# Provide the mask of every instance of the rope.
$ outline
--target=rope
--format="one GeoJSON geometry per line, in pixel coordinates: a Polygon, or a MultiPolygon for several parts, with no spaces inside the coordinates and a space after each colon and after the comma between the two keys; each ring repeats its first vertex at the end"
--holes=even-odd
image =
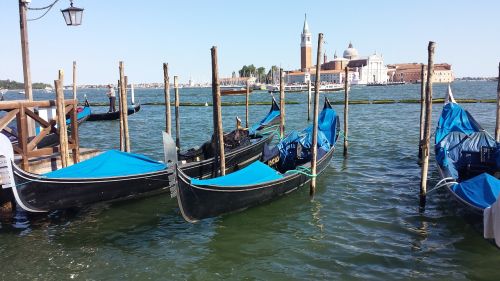
{"type": "Polygon", "coordinates": [[[451,177],[446,177],[448,178],[444,178],[437,183],[436,183],[435,187],[428,191],[427,194],[428,194],[440,188],[447,186],[451,186],[457,184],[459,184],[451,177]],[[450,180],[452,181],[447,181],[450,180]]]}
{"type": "Polygon", "coordinates": [[[295,168],[297,169],[291,170],[289,170],[285,172],[285,174],[294,173],[302,174],[309,177],[317,177],[317,174],[313,174],[311,173],[311,169],[306,167],[300,166],[299,166],[295,168]]]}

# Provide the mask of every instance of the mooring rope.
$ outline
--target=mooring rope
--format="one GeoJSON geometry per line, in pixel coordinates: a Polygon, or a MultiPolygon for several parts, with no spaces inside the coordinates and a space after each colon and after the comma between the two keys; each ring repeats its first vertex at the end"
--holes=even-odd
{"type": "Polygon", "coordinates": [[[451,177],[446,177],[448,178],[444,178],[437,183],[436,184],[432,189],[427,192],[427,194],[428,194],[440,188],[447,186],[451,186],[457,184],[458,184],[455,180],[455,179],[451,177]]]}
{"type": "Polygon", "coordinates": [[[291,170],[289,170],[285,172],[285,174],[294,173],[302,174],[312,178],[313,177],[317,177],[317,174],[312,174],[311,169],[303,166],[299,166],[295,168],[297,169],[291,170]]]}

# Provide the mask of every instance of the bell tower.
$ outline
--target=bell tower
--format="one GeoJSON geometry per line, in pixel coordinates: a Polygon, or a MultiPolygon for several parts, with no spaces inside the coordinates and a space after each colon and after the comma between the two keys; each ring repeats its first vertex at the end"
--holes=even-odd
{"type": "Polygon", "coordinates": [[[303,30],[301,34],[301,71],[305,71],[312,66],[312,50],[311,33],[310,33],[307,21],[307,16],[305,15],[303,30]]]}

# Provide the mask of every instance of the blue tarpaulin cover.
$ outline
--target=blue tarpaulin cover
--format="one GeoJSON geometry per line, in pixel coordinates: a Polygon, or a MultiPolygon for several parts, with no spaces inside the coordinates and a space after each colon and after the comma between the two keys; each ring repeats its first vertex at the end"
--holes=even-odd
{"type": "Polygon", "coordinates": [[[444,106],[441,114],[436,131],[435,140],[436,144],[440,142],[447,134],[454,131],[457,132],[462,132],[467,135],[469,135],[475,132],[478,132],[482,130],[481,126],[477,123],[471,115],[459,105],[455,103],[449,103],[444,106]]]}
{"type": "MultiPolygon", "coordinates": [[[[305,160],[310,159],[313,132],[313,126],[311,125],[301,132],[293,131],[277,145],[280,152],[280,162],[282,167],[286,168],[295,166],[295,159],[298,158],[305,160]],[[299,144],[303,149],[300,151],[301,155],[297,155],[297,147],[299,144]]],[[[335,144],[337,136],[338,117],[335,111],[329,107],[325,107],[321,112],[318,119],[318,148],[320,148],[327,153],[335,144]]]]}
{"type": "Polygon", "coordinates": [[[261,127],[266,126],[270,123],[276,118],[280,116],[280,109],[277,105],[275,100],[273,99],[272,105],[271,109],[265,118],[264,118],[258,123],[249,128],[249,134],[252,135],[256,133],[261,127]]]}
{"type": "Polygon", "coordinates": [[[242,169],[224,176],[219,177],[210,179],[191,179],[191,184],[199,186],[219,186],[224,187],[237,186],[252,185],[275,180],[283,177],[280,173],[261,162],[257,161],[246,167],[242,169]]]}
{"type": "Polygon", "coordinates": [[[163,163],[158,162],[140,154],[127,153],[115,150],[109,150],[97,156],[65,168],[60,169],[43,175],[49,178],[98,178],[122,176],[134,175],[148,173],[163,170],[168,166],[163,163]]]}
{"type": "Polygon", "coordinates": [[[455,185],[452,188],[455,193],[463,199],[473,205],[482,209],[489,207],[496,201],[500,193],[500,181],[494,177],[486,173],[480,175],[455,185]]]}
{"type": "MultiPolygon", "coordinates": [[[[79,120],[85,117],[90,116],[91,112],[91,108],[87,106],[86,106],[84,107],[83,107],[82,111],[77,113],[77,120],[79,120]]],[[[66,121],[67,124],[69,125],[71,123],[71,119],[69,117],[66,121]]]]}

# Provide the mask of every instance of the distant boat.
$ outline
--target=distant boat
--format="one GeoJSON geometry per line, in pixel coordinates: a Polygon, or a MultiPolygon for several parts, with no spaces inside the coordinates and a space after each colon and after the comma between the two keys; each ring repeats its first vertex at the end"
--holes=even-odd
{"type": "MultiPolygon", "coordinates": [[[[325,92],[329,92],[340,91],[344,90],[344,84],[328,83],[328,84],[324,84],[320,85],[320,91],[325,92]]],[[[285,92],[307,92],[309,87],[305,84],[288,84],[290,85],[285,85],[285,92]]],[[[272,85],[268,87],[268,92],[271,93],[277,92],[281,91],[279,85],[272,85]]],[[[310,90],[314,91],[315,87],[312,85],[310,90]]]]}
{"type": "Polygon", "coordinates": [[[368,83],[367,86],[386,86],[403,85],[407,83],[403,81],[399,81],[401,82],[394,82],[378,83],[368,83]]]}
{"type": "MultiPolygon", "coordinates": [[[[245,86],[237,85],[232,85],[228,86],[221,86],[221,95],[239,95],[246,94],[246,88],[245,86]]],[[[250,92],[252,92],[252,89],[250,89],[250,92]]]]}
{"type": "Polygon", "coordinates": [[[54,91],[53,90],[52,88],[47,86],[47,87],[44,88],[44,92],[46,93],[50,93],[54,91]]]}
{"type": "Polygon", "coordinates": [[[18,94],[25,95],[25,91],[23,90],[21,91],[19,91],[18,94]]]}

